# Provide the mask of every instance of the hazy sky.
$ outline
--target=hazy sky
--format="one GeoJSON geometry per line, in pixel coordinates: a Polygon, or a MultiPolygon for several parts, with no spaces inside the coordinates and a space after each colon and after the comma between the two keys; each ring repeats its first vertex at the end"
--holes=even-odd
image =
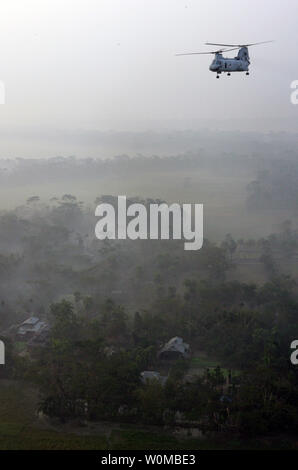
{"type": "Polygon", "coordinates": [[[99,129],[127,129],[156,127],[163,121],[172,127],[195,126],[195,121],[231,120],[236,123],[241,119],[277,119],[280,123],[285,118],[296,127],[298,108],[290,104],[290,83],[298,78],[297,54],[298,32],[297,24],[298,12],[298,0],[165,0],[0,0],[0,78],[6,85],[6,105],[0,105],[0,156],[15,156],[30,155],[30,146],[34,149],[34,137],[49,135],[44,141],[42,154],[49,150],[59,154],[59,149],[53,140],[53,132],[99,129]],[[209,50],[204,41],[240,43],[263,41],[273,39],[275,43],[251,48],[251,75],[237,74],[217,80],[208,69],[212,56],[175,57],[176,52],[209,50]]]}

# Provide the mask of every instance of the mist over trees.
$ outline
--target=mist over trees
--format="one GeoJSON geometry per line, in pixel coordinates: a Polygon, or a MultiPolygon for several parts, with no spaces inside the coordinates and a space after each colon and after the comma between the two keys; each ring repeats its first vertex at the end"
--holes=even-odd
{"type": "MultiPolygon", "coordinates": [[[[295,397],[297,378],[290,362],[289,346],[298,329],[297,316],[298,303],[297,272],[298,245],[296,180],[298,173],[295,139],[286,142],[283,135],[261,136],[223,133],[206,149],[201,135],[202,148],[167,156],[123,155],[105,160],[56,157],[43,160],[1,161],[0,179],[3,191],[19,191],[17,204],[3,205],[0,214],[0,337],[5,339],[10,365],[0,377],[7,380],[21,380],[38,391],[37,409],[49,419],[63,423],[75,420],[93,422],[104,420],[141,425],[156,425],[162,427],[195,426],[203,433],[237,434],[245,438],[281,432],[290,435],[295,433],[298,415],[295,397]],[[95,206],[104,201],[116,206],[119,184],[129,203],[140,202],[147,207],[154,202],[199,202],[205,204],[206,227],[202,249],[191,253],[183,250],[183,240],[98,240],[95,236],[95,206]],[[15,333],[22,321],[36,316],[48,326],[44,340],[36,344],[20,340],[15,333]],[[191,347],[191,357],[167,363],[160,360],[159,351],[168,340],[179,336],[191,347]],[[141,382],[142,371],[157,372],[162,379],[141,382]],[[230,152],[222,152],[222,141],[231,142],[230,152]],[[225,230],[217,231],[226,219],[225,230]]],[[[160,135],[160,146],[166,139],[196,141],[198,135],[160,135]]]]}

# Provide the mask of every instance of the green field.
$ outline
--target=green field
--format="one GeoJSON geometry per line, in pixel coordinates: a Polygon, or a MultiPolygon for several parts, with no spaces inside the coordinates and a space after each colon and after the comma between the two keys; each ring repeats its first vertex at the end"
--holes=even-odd
{"type": "MultiPolygon", "coordinates": [[[[189,369],[189,374],[198,375],[203,375],[206,369],[213,369],[220,365],[221,371],[225,377],[227,377],[230,369],[219,360],[213,357],[208,356],[205,352],[196,352],[191,359],[189,369]]],[[[232,369],[232,375],[234,376],[239,374],[239,371],[232,369]]]]}

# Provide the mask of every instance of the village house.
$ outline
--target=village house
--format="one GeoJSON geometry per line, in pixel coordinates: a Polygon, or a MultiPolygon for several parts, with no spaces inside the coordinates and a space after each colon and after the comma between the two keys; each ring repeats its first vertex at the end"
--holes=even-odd
{"type": "Polygon", "coordinates": [[[17,336],[19,340],[30,340],[37,336],[38,336],[43,332],[48,329],[48,325],[37,317],[32,316],[27,319],[18,327],[17,332],[17,336]]]}
{"type": "Polygon", "coordinates": [[[164,385],[167,379],[167,376],[161,376],[161,374],[159,372],[155,371],[144,371],[140,373],[141,378],[141,382],[144,384],[145,384],[152,381],[152,380],[156,380],[163,385],[164,385]]]}
{"type": "Polygon", "coordinates": [[[168,341],[159,352],[158,354],[158,358],[164,360],[176,360],[180,358],[184,358],[185,359],[189,358],[190,354],[190,348],[189,344],[185,343],[181,337],[174,337],[168,341]]]}

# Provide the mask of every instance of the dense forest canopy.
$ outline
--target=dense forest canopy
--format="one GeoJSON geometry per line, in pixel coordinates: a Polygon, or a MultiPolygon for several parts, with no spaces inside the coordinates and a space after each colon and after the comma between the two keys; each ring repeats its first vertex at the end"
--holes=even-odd
{"type": "MultiPolygon", "coordinates": [[[[48,418],[68,422],[74,419],[92,421],[111,420],[134,424],[166,426],[196,426],[203,433],[236,433],[242,436],[259,436],[281,432],[290,435],[296,431],[298,411],[294,396],[297,385],[296,369],[290,361],[291,343],[298,335],[298,272],[297,189],[298,167],[294,139],[285,141],[282,135],[223,135],[209,147],[170,156],[120,156],[106,160],[66,158],[61,157],[39,160],[2,161],[0,176],[3,191],[20,190],[13,201],[3,201],[0,216],[0,336],[5,341],[8,366],[0,372],[3,379],[22,380],[38,391],[38,409],[48,418]],[[205,217],[203,249],[191,252],[183,250],[183,240],[98,240],[95,235],[95,207],[102,202],[116,206],[118,194],[126,194],[128,203],[139,202],[148,207],[151,203],[172,202],[204,203],[205,217]],[[172,338],[180,338],[190,347],[191,355],[171,362],[163,361],[159,351],[172,338]],[[18,332],[21,324],[28,318],[47,326],[37,341],[22,340],[18,332]],[[230,152],[220,150],[224,139],[231,141],[230,152]],[[141,380],[143,372],[155,375],[153,380],[141,380]]],[[[184,135],[160,136],[161,140],[169,138],[191,141],[191,132],[184,135]]]]}

